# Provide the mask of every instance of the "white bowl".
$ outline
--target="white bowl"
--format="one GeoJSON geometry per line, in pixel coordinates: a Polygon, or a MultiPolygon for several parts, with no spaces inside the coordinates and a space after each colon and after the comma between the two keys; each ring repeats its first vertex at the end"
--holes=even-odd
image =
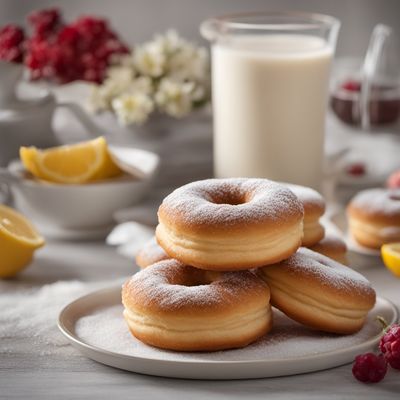
{"type": "Polygon", "coordinates": [[[146,174],[139,179],[127,174],[121,177],[82,185],[66,185],[50,183],[33,179],[25,170],[20,161],[13,161],[8,168],[10,175],[8,181],[16,208],[33,220],[40,231],[46,236],[61,238],[91,238],[104,236],[114,224],[113,215],[117,210],[129,207],[141,200],[151,187],[152,179],[158,167],[158,158],[155,154],[135,149],[131,151],[141,152],[141,157],[149,156],[156,160],[146,174]]]}

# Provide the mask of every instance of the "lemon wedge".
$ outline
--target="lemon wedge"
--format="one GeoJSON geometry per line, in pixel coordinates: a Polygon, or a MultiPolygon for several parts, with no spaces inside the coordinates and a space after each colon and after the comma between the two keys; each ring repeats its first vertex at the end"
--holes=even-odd
{"type": "Polygon", "coordinates": [[[386,244],[381,247],[381,255],[384,263],[387,268],[396,276],[400,277],[400,242],[398,243],[392,243],[386,244]]]}
{"type": "Polygon", "coordinates": [[[50,182],[66,184],[80,184],[113,177],[123,174],[121,170],[114,162],[109,152],[107,143],[104,137],[100,137],[93,140],[74,144],[55,147],[44,150],[40,150],[35,147],[20,147],[20,157],[26,169],[36,177],[50,182]]]}
{"type": "Polygon", "coordinates": [[[12,277],[29,264],[33,257],[34,251],[45,244],[44,238],[40,235],[29,221],[21,214],[11,208],[4,205],[0,204],[0,278],[12,277]]]}

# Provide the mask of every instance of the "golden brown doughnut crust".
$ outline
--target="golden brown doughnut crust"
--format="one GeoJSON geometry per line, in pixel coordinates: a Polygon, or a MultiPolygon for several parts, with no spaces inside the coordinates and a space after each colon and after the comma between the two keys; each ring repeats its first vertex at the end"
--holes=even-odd
{"type": "Polygon", "coordinates": [[[313,251],[324,255],[342,264],[347,265],[347,247],[344,241],[338,237],[330,234],[328,234],[320,241],[316,244],[308,248],[313,251]]]}
{"type": "Polygon", "coordinates": [[[254,274],[248,271],[230,272],[223,273],[200,270],[183,264],[176,260],[164,260],[137,273],[122,286],[122,301],[125,307],[124,316],[133,335],[148,344],[158,347],[182,351],[202,351],[226,349],[245,346],[268,332],[272,325],[272,315],[269,303],[270,292],[267,285],[254,274]]]}
{"type": "Polygon", "coordinates": [[[297,197],[302,204],[304,209],[305,218],[309,217],[312,218],[320,217],[324,214],[326,207],[325,201],[323,197],[320,193],[315,190],[311,188],[299,185],[291,184],[285,184],[297,197]]]}
{"type": "Polygon", "coordinates": [[[155,236],[150,239],[136,255],[136,264],[141,268],[145,268],[150,265],[154,264],[160,261],[170,258],[161,247],[157,242],[155,236]]]}
{"type": "Polygon", "coordinates": [[[385,243],[400,241],[400,190],[383,189],[379,188],[377,189],[370,189],[361,191],[352,199],[347,208],[347,212],[350,232],[356,241],[363,246],[371,248],[378,249],[385,243]]]}
{"type": "Polygon", "coordinates": [[[311,188],[299,185],[289,184],[285,184],[297,197],[302,204],[304,209],[304,223],[303,221],[304,235],[302,241],[302,246],[308,247],[317,243],[324,238],[325,230],[323,226],[319,221],[320,217],[324,214],[326,207],[325,201],[320,193],[311,188]]]}
{"type": "Polygon", "coordinates": [[[267,282],[271,291],[271,304],[279,309],[291,318],[314,329],[341,334],[348,334],[356,332],[363,326],[367,313],[375,305],[375,292],[368,281],[361,275],[353,270],[326,257],[305,248],[301,248],[287,260],[275,265],[265,267],[258,270],[258,274],[267,282]]]}
{"type": "Polygon", "coordinates": [[[303,207],[294,194],[282,185],[263,179],[233,178],[235,179],[213,179],[191,183],[176,190],[165,198],[158,211],[159,223],[156,230],[157,241],[171,258],[175,258],[198,268],[218,270],[230,270],[247,269],[279,261],[289,256],[300,246],[303,229],[303,207]]]}

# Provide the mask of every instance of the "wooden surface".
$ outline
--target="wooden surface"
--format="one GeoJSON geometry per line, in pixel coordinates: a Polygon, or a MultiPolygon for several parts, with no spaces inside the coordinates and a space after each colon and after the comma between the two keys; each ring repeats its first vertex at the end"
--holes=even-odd
{"type": "MultiPolygon", "coordinates": [[[[161,378],[130,373],[99,364],[84,357],[65,342],[57,351],[51,351],[51,344],[42,343],[38,346],[35,338],[17,339],[15,331],[10,333],[0,344],[0,398],[1,399],[28,399],[33,400],[56,399],[192,399],[291,399],[398,399],[400,391],[400,371],[390,371],[383,382],[375,385],[366,385],[353,380],[350,365],[316,373],[280,378],[237,381],[196,381],[161,378]]],[[[106,282],[132,274],[136,269],[131,261],[116,254],[115,249],[108,247],[102,242],[63,243],[50,241],[44,249],[40,250],[33,265],[14,280],[0,282],[0,291],[16,291],[23,287],[37,288],[59,281],[106,282]]],[[[211,146],[207,123],[199,123],[190,136],[181,139],[179,143],[164,156],[164,164],[155,189],[144,204],[139,209],[138,215],[145,215],[147,220],[154,220],[154,211],[160,198],[174,186],[193,179],[211,176],[211,146]],[[195,142],[199,153],[189,151],[195,142]]],[[[400,280],[393,277],[382,265],[379,260],[352,256],[352,264],[370,279],[380,296],[386,297],[400,307],[400,280]]]]}

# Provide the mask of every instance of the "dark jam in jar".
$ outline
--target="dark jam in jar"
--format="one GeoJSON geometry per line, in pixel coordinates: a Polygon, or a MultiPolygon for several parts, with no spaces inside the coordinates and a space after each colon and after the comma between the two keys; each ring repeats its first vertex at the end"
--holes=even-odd
{"type": "MultiPolygon", "coordinates": [[[[373,84],[371,88],[369,106],[369,111],[370,125],[375,126],[395,123],[399,119],[400,113],[400,85],[377,84],[373,84]]],[[[360,125],[361,121],[360,104],[361,82],[353,79],[349,79],[338,85],[331,94],[330,105],[332,109],[339,119],[348,124],[355,125],[360,125]]]]}

